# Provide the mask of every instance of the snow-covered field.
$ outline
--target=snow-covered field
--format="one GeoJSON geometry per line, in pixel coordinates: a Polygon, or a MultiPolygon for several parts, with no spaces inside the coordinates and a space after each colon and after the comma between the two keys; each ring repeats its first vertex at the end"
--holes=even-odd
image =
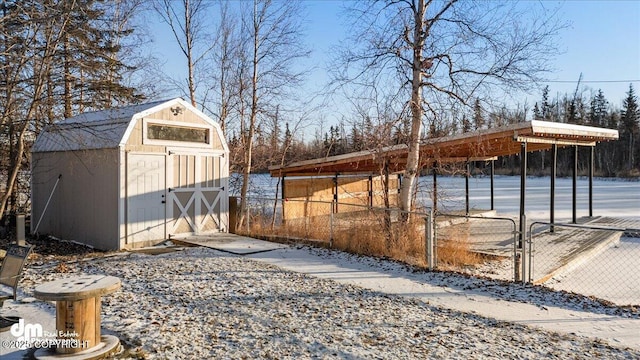
{"type": "MultiPolygon", "coordinates": [[[[193,248],[179,252],[161,255],[127,254],[67,264],[68,272],[113,275],[122,279],[122,290],[103,298],[102,319],[103,332],[115,335],[128,347],[119,357],[163,359],[261,358],[300,359],[433,359],[558,358],[588,358],[631,359],[640,357],[640,340],[634,337],[640,323],[640,313],[603,306],[589,299],[523,286],[442,273],[414,272],[398,263],[354,256],[327,250],[299,247],[240,257],[204,248],[193,248]]],[[[29,268],[23,281],[25,293],[29,295],[36,284],[70,275],[56,272],[55,262],[40,268],[29,268]]],[[[53,314],[52,306],[38,302],[5,306],[5,310],[21,309],[28,312],[27,319],[38,321],[53,314]]],[[[15,359],[22,354],[14,351],[15,359]]]]}
{"type": "MultiPolygon", "coordinates": [[[[640,181],[636,180],[631,181],[619,179],[595,178],[593,184],[593,207],[595,216],[607,216],[630,217],[640,220],[640,181]]],[[[550,208],[550,177],[528,177],[526,181],[526,196],[525,213],[530,221],[548,221],[550,208]]],[[[494,205],[498,215],[509,216],[519,216],[520,176],[495,176],[494,185],[494,205]]],[[[465,209],[465,179],[461,177],[439,176],[437,180],[439,209],[443,211],[465,209]]],[[[570,221],[572,217],[572,178],[557,178],[555,186],[555,221],[570,221]]],[[[470,209],[490,209],[490,177],[470,177],[470,209]]],[[[256,174],[251,179],[252,195],[272,198],[276,196],[275,187],[277,179],[265,174],[256,174]]],[[[577,182],[577,217],[588,216],[588,178],[580,177],[577,182]]],[[[431,206],[430,192],[432,188],[432,177],[421,177],[418,189],[418,201],[425,206],[431,206]]]]}

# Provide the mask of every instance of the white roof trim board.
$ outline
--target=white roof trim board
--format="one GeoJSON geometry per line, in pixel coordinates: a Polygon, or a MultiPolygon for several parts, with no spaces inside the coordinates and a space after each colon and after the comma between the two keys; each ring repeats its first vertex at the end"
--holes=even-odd
{"type": "Polygon", "coordinates": [[[174,106],[178,104],[193,112],[216,129],[225,149],[228,150],[219,126],[217,123],[189,103],[180,98],[170,99],[104,110],[85,113],[59,121],[46,127],[39,135],[32,149],[33,152],[73,151],[80,150],[118,148],[126,143],[138,119],[142,118],[165,108],[174,106]]]}

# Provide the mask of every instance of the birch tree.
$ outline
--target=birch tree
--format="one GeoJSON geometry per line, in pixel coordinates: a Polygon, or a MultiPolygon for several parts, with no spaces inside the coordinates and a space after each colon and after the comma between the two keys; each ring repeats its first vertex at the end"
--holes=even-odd
{"type": "Polygon", "coordinates": [[[254,0],[249,9],[245,9],[243,16],[242,32],[246,37],[243,43],[249,44],[246,49],[248,53],[247,90],[247,109],[241,111],[241,136],[243,145],[241,201],[240,206],[241,215],[240,224],[244,221],[249,183],[249,177],[251,173],[255,131],[262,116],[288,98],[296,98],[291,90],[300,85],[303,79],[304,71],[296,72],[293,67],[299,59],[307,57],[308,53],[302,43],[302,19],[300,2],[261,0],[254,0]]]}
{"type": "Polygon", "coordinates": [[[509,2],[440,0],[373,0],[353,4],[349,11],[353,22],[352,33],[339,57],[340,71],[334,73],[334,84],[352,86],[365,79],[385,84],[393,91],[403,90],[410,111],[411,127],[408,144],[408,157],[401,188],[400,209],[410,211],[421,164],[420,153],[421,136],[424,122],[435,119],[439,113],[438,104],[449,103],[442,98],[468,104],[480,92],[489,88],[527,88],[537,82],[545,71],[554,49],[553,39],[560,27],[553,13],[545,9],[543,4],[509,2]]]}
{"type": "Polygon", "coordinates": [[[155,10],[169,27],[180,48],[181,51],[185,58],[187,67],[187,92],[191,103],[194,107],[197,105],[196,96],[196,70],[199,64],[206,59],[207,55],[215,44],[207,39],[208,36],[206,32],[207,25],[205,21],[208,8],[209,2],[204,0],[155,0],[154,5],[155,10]]]}

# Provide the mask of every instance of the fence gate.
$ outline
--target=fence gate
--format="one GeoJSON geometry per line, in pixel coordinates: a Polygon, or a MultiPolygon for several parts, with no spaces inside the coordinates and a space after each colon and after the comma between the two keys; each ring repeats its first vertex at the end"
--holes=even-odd
{"type": "Polygon", "coordinates": [[[228,222],[228,213],[226,207],[226,191],[227,175],[225,171],[225,157],[220,154],[194,153],[178,153],[170,152],[168,163],[168,203],[167,212],[169,237],[209,233],[226,231],[228,222]]]}

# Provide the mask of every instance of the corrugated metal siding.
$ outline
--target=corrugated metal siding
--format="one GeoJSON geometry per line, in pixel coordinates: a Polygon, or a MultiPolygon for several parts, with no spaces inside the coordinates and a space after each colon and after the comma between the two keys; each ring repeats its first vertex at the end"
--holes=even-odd
{"type": "Polygon", "coordinates": [[[39,153],[33,155],[32,215],[34,227],[41,215],[58,175],[62,176],[39,227],[38,233],[50,234],[59,238],[81,242],[105,250],[119,249],[118,203],[119,195],[118,162],[119,153],[117,149],[93,150],[39,153]]]}

